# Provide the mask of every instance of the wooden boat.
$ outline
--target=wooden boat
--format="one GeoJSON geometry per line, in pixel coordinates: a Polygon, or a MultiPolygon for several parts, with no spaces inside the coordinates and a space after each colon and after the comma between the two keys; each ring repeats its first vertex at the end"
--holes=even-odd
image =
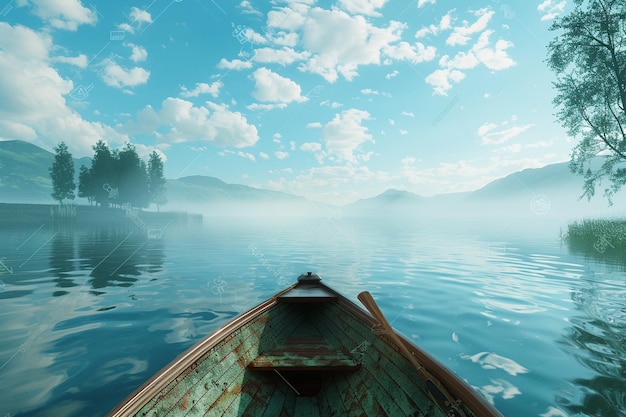
{"type": "Polygon", "coordinates": [[[296,283],[238,317],[206,337],[181,355],[146,382],[109,413],[110,417],[133,416],[296,416],[422,416],[501,417],[500,413],[466,383],[412,343],[394,332],[368,293],[360,293],[359,298],[370,311],[372,315],[321,282],[319,275],[308,273],[299,277],[296,283]]]}

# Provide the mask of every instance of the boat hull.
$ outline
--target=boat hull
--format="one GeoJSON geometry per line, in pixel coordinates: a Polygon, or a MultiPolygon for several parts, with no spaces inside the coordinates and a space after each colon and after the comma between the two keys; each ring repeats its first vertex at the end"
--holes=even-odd
{"type": "Polygon", "coordinates": [[[372,316],[352,302],[323,284],[302,282],[290,287],[235,319],[222,328],[209,335],[176,359],[138,389],[110,413],[110,417],[131,416],[433,416],[459,415],[488,417],[501,415],[463,381],[405,338],[400,338],[410,352],[455,399],[455,403],[443,407],[434,386],[418,372],[392,339],[386,336],[372,316]]]}

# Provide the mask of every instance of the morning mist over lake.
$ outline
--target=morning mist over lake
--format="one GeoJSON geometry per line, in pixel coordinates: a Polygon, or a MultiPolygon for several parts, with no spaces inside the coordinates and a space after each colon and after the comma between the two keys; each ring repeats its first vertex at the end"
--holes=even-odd
{"type": "Polygon", "coordinates": [[[392,1],[370,0],[242,2],[175,0],[132,3],[29,0],[0,6],[0,417],[89,416],[392,416],[621,417],[626,409],[626,191],[626,3],[614,0],[508,2],[487,0],[458,4],[444,0],[392,1]]]}

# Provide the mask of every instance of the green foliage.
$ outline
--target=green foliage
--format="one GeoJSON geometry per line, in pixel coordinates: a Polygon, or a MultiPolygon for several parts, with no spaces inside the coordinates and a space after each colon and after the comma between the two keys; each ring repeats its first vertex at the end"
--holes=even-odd
{"type": "Polygon", "coordinates": [[[165,195],[165,185],[166,181],[163,172],[163,162],[159,154],[154,150],[150,155],[148,165],[148,186],[151,202],[154,202],[157,206],[157,210],[160,211],[160,205],[164,204],[168,201],[165,195]]]}
{"type": "Polygon", "coordinates": [[[74,180],[74,164],[72,156],[69,152],[67,147],[63,141],[55,149],[56,152],[52,166],[49,171],[53,184],[53,188],[52,197],[62,204],[64,199],[68,199],[72,200],[75,198],[74,191],[76,187],[74,180]]]}
{"type": "Polygon", "coordinates": [[[93,200],[102,205],[108,203],[110,195],[108,188],[117,188],[117,174],[115,168],[115,158],[108,146],[104,141],[100,140],[93,147],[94,151],[94,155],[89,173],[90,184],[86,185],[93,200]]]}
{"type": "Polygon", "coordinates": [[[163,163],[155,152],[150,156],[150,167],[138,156],[134,145],[128,143],[120,150],[111,151],[106,143],[101,140],[94,145],[94,156],[92,160],[91,168],[81,167],[79,178],[79,196],[95,201],[101,205],[120,205],[129,204],[134,207],[146,207],[153,201],[160,205],[165,201],[164,192],[163,163]]]}
{"type": "Polygon", "coordinates": [[[572,137],[580,135],[581,141],[573,148],[570,166],[572,171],[584,177],[583,195],[590,199],[603,179],[608,179],[611,185],[604,190],[610,204],[612,196],[626,183],[626,169],[617,166],[626,160],[626,3],[622,0],[597,0],[593,1],[575,0],[575,8],[570,14],[556,19],[550,29],[559,33],[548,45],[549,54],[547,64],[556,74],[558,80],[554,83],[557,93],[553,101],[558,110],[557,115],[558,119],[572,137]],[[598,156],[603,156],[601,167],[591,166],[592,161],[598,156]]]}
{"type": "Polygon", "coordinates": [[[592,219],[583,219],[585,220],[569,223],[567,232],[563,237],[564,240],[572,249],[581,251],[597,257],[616,255],[623,259],[623,254],[626,249],[626,220],[592,219]]]}
{"type": "Polygon", "coordinates": [[[117,182],[119,189],[119,196],[118,200],[123,203],[129,203],[134,207],[147,207],[149,203],[149,199],[148,180],[145,163],[139,157],[133,144],[127,143],[125,147],[117,153],[116,164],[117,182]]]}

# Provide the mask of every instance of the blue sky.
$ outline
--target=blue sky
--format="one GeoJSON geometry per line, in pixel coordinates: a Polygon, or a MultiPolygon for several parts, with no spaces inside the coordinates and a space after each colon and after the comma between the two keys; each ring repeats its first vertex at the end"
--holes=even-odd
{"type": "Polygon", "coordinates": [[[22,139],[50,150],[63,139],[75,157],[92,156],[91,146],[100,138],[116,149],[130,140],[144,158],[155,148],[164,155],[167,178],[206,174],[229,182],[282,191],[339,205],[395,188],[428,195],[477,189],[490,181],[519,170],[567,161],[574,142],[554,120],[552,75],[545,65],[547,43],[554,37],[548,29],[554,18],[570,11],[572,1],[542,0],[517,1],[387,0],[291,1],[161,0],[135,1],[59,0],[0,0],[0,140],[22,139]]]}

